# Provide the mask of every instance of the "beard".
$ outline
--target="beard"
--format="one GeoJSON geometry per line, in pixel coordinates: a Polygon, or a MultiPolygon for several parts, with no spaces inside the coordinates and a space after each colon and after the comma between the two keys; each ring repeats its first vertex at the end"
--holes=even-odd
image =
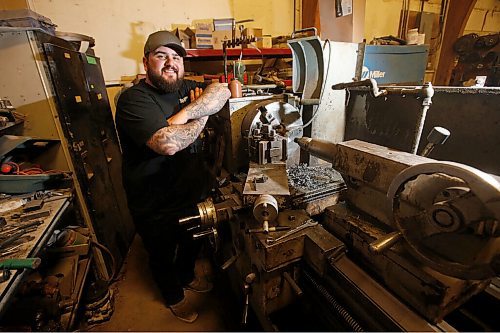
{"type": "Polygon", "coordinates": [[[176,79],[172,81],[166,79],[160,74],[155,73],[151,70],[147,70],[147,76],[148,76],[151,82],[155,87],[164,92],[167,93],[177,92],[181,87],[183,82],[183,78],[182,74],[177,73],[178,75],[176,79]]]}

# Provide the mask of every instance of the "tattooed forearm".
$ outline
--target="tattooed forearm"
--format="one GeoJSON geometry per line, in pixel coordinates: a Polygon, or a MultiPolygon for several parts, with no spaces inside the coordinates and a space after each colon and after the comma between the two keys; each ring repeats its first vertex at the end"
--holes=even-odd
{"type": "Polygon", "coordinates": [[[208,117],[206,116],[199,119],[194,119],[183,125],[173,125],[162,128],[153,134],[147,143],[148,147],[157,153],[163,155],[173,155],[177,152],[185,148],[195,141],[203,129],[207,121],[208,117]]]}
{"type": "Polygon", "coordinates": [[[190,119],[197,119],[204,116],[208,116],[217,113],[224,105],[231,95],[229,89],[225,85],[218,83],[213,83],[208,86],[205,90],[202,95],[183,109],[188,115],[190,119]]]}
{"type": "Polygon", "coordinates": [[[173,155],[177,152],[185,148],[195,141],[203,129],[209,116],[219,111],[230,97],[230,92],[226,85],[215,83],[208,86],[203,93],[199,97],[167,121],[172,125],[162,128],[154,133],[147,143],[148,147],[157,153],[163,155],[173,155]]]}

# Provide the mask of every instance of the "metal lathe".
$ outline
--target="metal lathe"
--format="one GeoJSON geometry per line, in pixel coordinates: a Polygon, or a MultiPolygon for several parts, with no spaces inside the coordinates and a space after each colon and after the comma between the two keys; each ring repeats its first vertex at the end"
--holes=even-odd
{"type": "MultiPolygon", "coordinates": [[[[485,308],[498,308],[500,261],[500,183],[498,177],[461,163],[441,161],[359,140],[326,140],[309,128],[310,124],[318,120],[317,113],[329,108],[335,109],[330,99],[334,90],[347,87],[337,85],[354,77],[345,67],[339,70],[338,59],[358,56],[356,45],[345,43],[324,43],[314,36],[289,41],[294,57],[294,94],[250,97],[230,100],[229,105],[210,120],[204,136],[210,155],[215,190],[209,199],[198,204],[193,215],[182,219],[180,223],[196,230],[194,238],[208,237],[216,250],[215,254],[221,269],[229,275],[232,286],[242,297],[244,323],[251,307],[264,330],[279,330],[273,315],[307,299],[316,315],[324,320],[326,329],[340,331],[442,331],[465,330],[457,316],[464,316],[478,325],[475,330],[499,329],[463,308],[480,294],[485,308]]],[[[423,103],[414,138],[409,138],[415,150],[421,140],[423,123],[432,98],[432,85],[420,88],[391,90],[397,94],[416,94],[423,103]]],[[[437,127],[428,137],[427,155],[435,145],[444,142],[449,134],[437,127]]],[[[368,81],[355,84],[373,86],[373,82],[368,81]]],[[[383,94],[390,94],[391,88],[386,88],[383,94]]]]}

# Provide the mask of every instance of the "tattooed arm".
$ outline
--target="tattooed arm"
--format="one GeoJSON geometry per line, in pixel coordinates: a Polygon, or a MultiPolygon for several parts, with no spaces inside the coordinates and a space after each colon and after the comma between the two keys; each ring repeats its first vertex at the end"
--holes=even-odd
{"type": "Polygon", "coordinates": [[[226,85],[219,83],[212,83],[206,88],[200,96],[173,116],[168,119],[168,124],[173,125],[185,124],[190,120],[197,119],[217,113],[224,105],[231,95],[229,90],[226,85]]]}
{"type": "Polygon", "coordinates": [[[147,146],[158,154],[165,155],[173,155],[177,152],[185,148],[195,141],[203,129],[209,116],[205,116],[198,119],[189,120],[186,124],[178,125],[172,125],[162,128],[155,132],[147,142],[147,146]]]}
{"type": "Polygon", "coordinates": [[[206,88],[200,95],[193,91],[194,96],[191,96],[191,103],[176,114],[168,119],[169,126],[160,129],[154,133],[147,143],[148,147],[157,153],[163,155],[173,155],[177,152],[185,148],[195,141],[203,129],[209,116],[219,111],[230,97],[230,92],[225,84],[213,83],[206,88]]]}

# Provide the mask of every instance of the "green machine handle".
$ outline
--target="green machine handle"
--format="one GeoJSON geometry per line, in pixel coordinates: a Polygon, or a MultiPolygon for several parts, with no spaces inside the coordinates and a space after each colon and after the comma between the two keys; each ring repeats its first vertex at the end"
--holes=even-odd
{"type": "Polygon", "coordinates": [[[38,268],[41,263],[41,259],[39,258],[26,258],[22,259],[8,259],[1,261],[0,262],[0,269],[14,270],[15,269],[34,269],[38,268]]]}

